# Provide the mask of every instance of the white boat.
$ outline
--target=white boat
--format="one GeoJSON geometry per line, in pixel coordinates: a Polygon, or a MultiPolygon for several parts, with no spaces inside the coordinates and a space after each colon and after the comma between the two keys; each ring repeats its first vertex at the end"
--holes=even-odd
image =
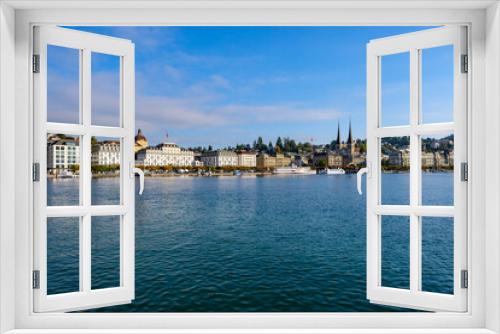
{"type": "Polygon", "coordinates": [[[279,175],[312,175],[316,174],[316,171],[308,167],[296,167],[298,166],[292,164],[292,166],[286,167],[275,168],[273,172],[274,174],[279,175]]]}
{"type": "Polygon", "coordinates": [[[329,169],[319,170],[319,174],[326,175],[343,175],[345,174],[345,170],[341,168],[335,168],[333,169],[329,169]]]}

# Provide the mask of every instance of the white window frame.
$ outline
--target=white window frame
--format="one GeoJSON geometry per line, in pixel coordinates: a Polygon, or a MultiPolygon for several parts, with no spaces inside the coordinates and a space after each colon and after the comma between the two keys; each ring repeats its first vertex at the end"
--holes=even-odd
{"type": "Polygon", "coordinates": [[[183,4],[168,2],[152,4],[148,1],[123,3],[84,1],[73,4],[47,1],[27,2],[8,1],[0,4],[0,97],[0,162],[14,161],[15,167],[0,163],[0,213],[1,217],[0,280],[0,331],[16,329],[16,333],[35,333],[40,329],[69,333],[84,328],[93,333],[114,329],[127,329],[128,333],[164,328],[166,332],[187,332],[177,329],[184,328],[199,332],[263,332],[308,332],[312,333],[341,332],[344,328],[352,332],[416,332],[411,328],[420,328],[419,332],[491,333],[500,331],[500,267],[499,258],[500,230],[498,226],[500,215],[500,178],[497,167],[500,162],[500,153],[495,150],[485,151],[486,143],[499,147],[500,72],[500,15],[497,2],[447,1],[422,2],[402,1],[388,3],[383,1],[359,2],[337,1],[329,3],[312,1],[249,3],[226,4],[215,1],[183,4]],[[469,199],[469,261],[468,313],[400,314],[357,313],[222,314],[34,314],[32,305],[30,245],[32,245],[32,184],[30,180],[32,149],[32,98],[31,65],[32,26],[37,24],[82,25],[350,25],[418,25],[466,24],[469,28],[469,50],[471,74],[468,79],[469,126],[470,180],[468,193],[469,199]],[[102,10],[103,7],[131,6],[135,9],[102,10]],[[146,9],[147,5],[165,8],[146,9]],[[14,11],[10,6],[26,8],[14,11]],[[15,147],[10,148],[15,137],[15,147]]]}
{"type": "Polygon", "coordinates": [[[462,288],[461,279],[461,270],[467,270],[467,182],[461,181],[461,163],[467,163],[467,133],[466,129],[467,93],[467,73],[462,73],[461,56],[467,54],[466,26],[448,26],[374,40],[367,45],[367,142],[368,146],[367,165],[371,170],[367,181],[367,298],[374,303],[426,310],[443,310],[461,312],[467,310],[467,289],[462,288]],[[422,220],[424,216],[433,217],[453,217],[454,265],[453,294],[433,293],[422,291],[422,220]],[[429,49],[447,45],[453,45],[453,55],[450,59],[453,63],[454,110],[453,122],[428,124],[422,123],[422,81],[422,50],[429,49]],[[421,135],[454,133],[454,157],[455,161],[453,178],[454,206],[423,206],[422,201],[421,135]],[[409,218],[409,289],[385,287],[382,284],[382,218],[389,215],[404,216],[409,218]],[[384,56],[404,53],[409,52],[409,125],[383,127],[382,121],[383,111],[381,107],[383,66],[382,61],[384,56]],[[409,178],[410,197],[408,205],[386,205],[382,204],[381,142],[382,138],[394,137],[408,136],[410,140],[410,172],[409,178]]]}
{"type": "Polygon", "coordinates": [[[34,92],[34,162],[40,164],[40,181],[33,184],[34,216],[33,225],[34,229],[33,268],[39,272],[39,288],[34,290],[34,312],[73,311],[95,307],[129,303],[134,299],[135,207],[135,181],[129,174],[134,165],[135,99],[134,77],[135,73],[134,46],[130,41],[57,27],[35,26],[34,31],[34,53],[39,55],[39,73],[33,74],[34,92]],[[80,115],[78,124],[71,124],[47,122],[47,45],[53,45],[78,50],[79,58],[80,115]],[[47,218],[71,217],[79,219],[79,291],[59,294],[47,295],[47,218]],[[80,136],[80,149],[79,206],[47,206],[46,149],[46,133],[68,133],[80,136]],[[96,290],[91,288],[91,220],[100,216],[118,216],[120,223],[120,257],[120,285],[116,287],[96,290]],[[118,137],[121,142],[120,204],[116,205],[91,205],[91,136],[118,137]],[[120,65],[119,123],[114,127],[92,125],[91,99],[92,57],[93,51],[119,57],[120,65]]]}

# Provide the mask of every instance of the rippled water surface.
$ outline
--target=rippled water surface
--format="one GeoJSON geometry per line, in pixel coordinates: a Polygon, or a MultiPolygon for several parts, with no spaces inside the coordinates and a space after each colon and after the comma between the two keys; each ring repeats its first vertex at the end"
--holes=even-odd
{"type": "MultiPolygon", "coordinates": [[[[402,311],[406,310],[370,304],[366,299],[366,200],[357,193],[355,175],[253,178],[249,177],[201,177],[146,178],[144,195],[136,197],[136,298],[131,304],[92,310],[102,312],[303,312],[402,311]]],[[[452,293],[453,267],[453,220],[448,218],[426,218],[422,223],[423,291],[452,293]]],[[[48,223],[48,276],[49,293],[78,291],[78,221],[59,219],[48,223]]],[[[407,217],[385,216],[382,220],[382,282],[384,286],[407,287],[409,283],[409,221],[407,217]]],[[[92,220],[92,288],[102,288],[119,285],[119,225],[113,217],[92,220]]],[[[452,174],[423,175],[426,204],[452,205],[452,174]]],[[[48,181],[49,204],[63,205],[78,193],[78,180],[48,181]]],[[[118,178],[92,180],[92,201],[104,204],[113,203],[119,197],[118,178]]],[[[409,175],[383,175],[383,194],[391,202],[391,188],[400,189],[409,183],[409,175]]]]}

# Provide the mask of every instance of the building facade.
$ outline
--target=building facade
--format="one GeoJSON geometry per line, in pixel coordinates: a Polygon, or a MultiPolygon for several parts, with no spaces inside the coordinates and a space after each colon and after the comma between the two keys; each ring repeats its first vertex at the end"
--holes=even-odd
{"type": "Polygon", "coordinates": [[[173,143],[163,143],[156,146],[150,146],[137,152],[137,160],[141,162],[145,166],[165,166],[169,165],[174,166],[191,166],[196,165],[195,163],[194,152],[189,150],[184,149],[173,143]]]}
{"type": "Polygon", "coordinates": [[[91,163],[101,165],[116,165],[120,164],[120,141],[105,141],[94,146],[93,145],[92,152],[91,163]]]}
{"type": "Polygon", "coordinates": [[[216,150],[214,151],[209,151],[203,152],[201,156],[201,160],[204,164],[206,166],[222,167],[227,166],[238,166],[238,156],[236,152],[223,150],[216,150]]]}
{"type": "Polygon", "coordinates": [[[405,168],[409,168],[410,166],[410,154],[409,149],[404,149],[406,150],[400,150],[394,151],[389,154],[389,158],[392,166],[402,167],[405,168]]]}
{"type": "Polygon", "coordinates": [[[444,167],[449,168],[454,168],[454,153],[451,149],[447,151],[422,151],[422,155],[421,160],[422,168],[427,169],[439,169],[444,167]]]}
{"type": "Polygon", "coordinates": [[[79,141],[71,137],[65,139],[51,140],[47,145],[47,174],[58,175],[67,173],[72,175],[73,171],[72,166],[79,166],[80,160],[79,141]]]}
{"type": "Polygon", "coordinates": [[[256,158],[256,154],[251,152],[243,151],[239,151],[238,153],[237,151],[238,161],[238,166],[243,167],[256,167],[257,165],[256,158]]]}
{"type": "Polygon", "coordinates": [[[140,150],[148,147],[148,142],[146,138],[142,133],[141,128],[140,130],[139,128],[138,133],[135,137],[135,142],[134,149],[136,153],[140,150]]]}
{"type": "Polygon", "coordinates": [[[270,167],[276,167],[276,158],[271,156],[270,155],[265,153],[262,153],[258,155],[256,159],[257,167],[267,168],[270,167]]]}

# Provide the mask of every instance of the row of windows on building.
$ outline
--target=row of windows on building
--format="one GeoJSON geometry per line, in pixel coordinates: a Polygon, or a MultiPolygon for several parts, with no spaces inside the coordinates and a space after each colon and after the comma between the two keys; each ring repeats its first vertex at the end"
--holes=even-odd
{"type": "MultiPolygon", "coordinates": [[[[451,150],[441,151],[421,151],[421,164],[423,168],[431,168],[438,169],[444,167],[454,167],[454,152],[451,150]]],[[[406,168],[410,167],[410,150],[408,149],[393,151],[388,154],[382,154],[382,160],[386,160],[390,161],[390,166],[402,167],[406,168]]]]}

